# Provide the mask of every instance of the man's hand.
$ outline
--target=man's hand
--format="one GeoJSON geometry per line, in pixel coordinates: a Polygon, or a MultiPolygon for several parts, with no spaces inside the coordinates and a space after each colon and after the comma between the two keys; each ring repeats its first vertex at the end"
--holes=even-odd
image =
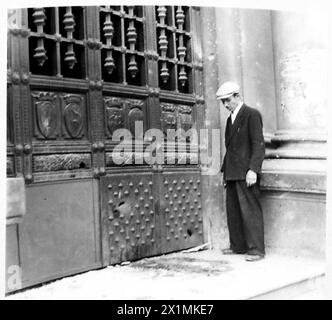
{"type": "Polygon", "coordinates": [[[226,188],[227,185],[226,180],[225,181],[223,176],[221,180],[221,181],[224,188],[226,188]]]}
{"type": "Polygon", "coordinates": [[[257,182],[257,173],[251,170],[248,170],[247,174],[246,175],[246,181],[247,187],[249,187],[253,185],[257,182]]]}

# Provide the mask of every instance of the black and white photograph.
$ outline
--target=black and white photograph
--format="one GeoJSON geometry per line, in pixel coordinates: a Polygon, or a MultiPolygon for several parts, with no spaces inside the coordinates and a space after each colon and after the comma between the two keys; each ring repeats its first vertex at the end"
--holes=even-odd
{"type": "Polygon", "coordinates": [[[328,135],[331,104],[329,90],[331,40],[328,9],[325,0],[291,4],[284,1],[220,1],[169,3],[150,2],[36,1],[16,1],[2,9],[1,105],[6,107],[6,120],[2,125],[2,173],[1,268],[2,292],[5,300],[108,300],[125,302],[113,308],[111,314],[151,318],[158,315],[210,315],[218,313],[212,300],[330,300],[332,296],[332,220],[329,216],[328,177],[328,135]],[[152,300],[169,301],[156,308],[147,305],[152,300]],[[132,302],[141,300],[148,303],[134,306],[132,302]],[[172,300],[187,301],[171,305],[172,300]]]}

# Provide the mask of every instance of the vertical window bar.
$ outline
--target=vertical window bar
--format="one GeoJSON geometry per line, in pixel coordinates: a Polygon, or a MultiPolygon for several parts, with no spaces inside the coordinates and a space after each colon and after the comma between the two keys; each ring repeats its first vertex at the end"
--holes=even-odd
{"type": "Polygon", "coordinates": [[[63,76],[61,74],[61,62],[60,43],[60,38],[61,40],[60,29],[59,13],[59,9],[57,6],[55,9],[55,33],[58,40],[59,38],[59,41],[56,41],[56,60],[57,76],[59,77],[63,76]]]}
{"type": "MultiPolygon", "coordinates": [[[[103,29],[105,38],[106,38],[106,45],[110,47],[112,45],[112,41],[114,33],[114,29],[113,24],[111,18],[111,14],[109,11],[106,15],[103,29]]],[[[105,64],[104,65],[110,75],[112,73],[115,67],[114,60],[112,54],[112,49],[110,48],[108,49],[107,50],[107,56],[105,60],[105,64]]],[[[110,6],[105,6],[106,9],[110,10],[110,6]]]]}
{"type": "MultiPolygon", "coordinates": [[[[134,25],[134,6],[128,6],[129,16],[130,17],[129,26],[127,32],[127,36],[129,44],[130,51],[134,51],[137,39],[137,35],[135,26],[134,25]]],[[[138,72],[138,70],[137,63],[135,58],[135,54],[132,53],[130,56],[130,61],[128,66],[128,70],[131,77],[135,78],[138,72]]]]}
{"type": "MultiPolygon", "coordinates": [[[[159,6],[157,10],[158,12],[159,21],[161,25],[161,31],[158,44],[159,44],[162,58],[166,58],[167,53],[168,45],[167,37],[165,33],[166,28],[165,21],[166,15],[166,11],[167,11],[165,6],[159,6]]],[[[162,60],[162,64],[161,71],[160,75],[164,83],[168,83],[167,82],[169,78],[169,72],[167,66],[167,62],[162,60]]]]}
{"type": "MultiPolygon", "coordinates": [[[[178,57],[176,48],[177,48],[176,38],[176,34],[175,17],[175,8],[176,7],[172,6],[170,11],[171,11],[172,16],[171,18],[173,30],[172,35],[173,46],[174,50],[173,53],[175,61],[178,61],[178,57]]],[[[176,76],[178,72],[177,73],[178,68],[178,64],[176,63],[175,62],[174,69],[175,69],[174,76],[175,87],[175,91],[178,91],[178,77],[176,76]]]]}
{"type": "MultiPolygon", "coordinates": [[[[34,17],[34,22],[37,28],[37,33],[41,34],[42,35],[44,31],[44,28],[46,17],[44,8],[34,8],[33,19],[34,17]]],[[[37,46],[35,50],[35,53],[33,57],[37,60],[39,66],[43,66],[44,63],[48,58],[46,54],[46,50],[44,46],[44,40],[42,36],[38,38],[37,42],[37,46]]]]}
{"type": "Polygon", "coordinates": [[[126,53],[125,40],[125,29],[124,16],[125,12],[124,10],[124,6],[120,6],[121,20],[121,37],[122,55],[122,63],[123,69],[122,67],[123,77],[123,84],[125,85],[127,84],[126,77],[126,71],[125,67],[126,63],[125,51],[126,53]]]}
{"type": "MultiPolygon", "coordinates": [[[[66,13],[65,13],[63,22],[65,26],[64,29],[66,30],[68,39],[71,40],[73,39],[73,35],[75,24],[74,16],[73,16],[71,7],[66,7],[66,13]]],[[[67,47],[67,51],[65,54],[65,61],[68,65],[70,69],[74,69],[73,68],[77,61],[75,55],[73,48],[73,42],[69,42],[67,47]]]]}
{"type": "MultiPolygon", "coordinates": [[[[184,57],[185,59],[186,52],[186,48],[183,44],[183,34],[181,33],[180,32],[179,37],[178,55],[181,63],[185,62],[184,57]]],[[[184,19],[185,18],[184,13],[181,6],[178,6],[178,8],[176,12],[176,20],[178,27],[178,28],[181,32],[183,31],[184,19]]],[[[185,68],[182,64],[180,67],[179,77],[179,81],[181,86],[184,87],[188,79],[185,70],[185,68]]]]}

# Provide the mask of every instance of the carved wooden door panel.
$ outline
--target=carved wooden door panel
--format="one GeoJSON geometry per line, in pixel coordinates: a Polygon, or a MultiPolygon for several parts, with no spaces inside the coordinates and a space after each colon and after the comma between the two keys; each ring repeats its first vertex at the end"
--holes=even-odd
{"type": "Polygon", "coordinates": [[[108,218],[104,223],[106,227],[107,236],[106,245],[109,249],[108,256],[111,264],[123,261],[135,260],[147,256],[156,255],[161,252],[160,248],[161,244],[160,223],[158,213],[155,206],[155,197],[159,197],[155,190],[155,184],[157,183],[151,173],[143,172],[136,172],[130,175],[129,171],[126,175],[119,173],[101,178],[102,190],[101,194],[102,198],[101,204],[103,212],[103,216],[108,218]]]}

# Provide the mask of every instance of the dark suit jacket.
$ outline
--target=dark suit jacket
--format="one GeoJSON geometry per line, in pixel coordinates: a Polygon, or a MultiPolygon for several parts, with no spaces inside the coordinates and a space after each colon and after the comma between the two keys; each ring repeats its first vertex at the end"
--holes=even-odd
{"type": "Polygon", "coordinates": [[[265,146],[263,134],[263,128],[262,117],[258,110],[249,107],[243,104],[235,120],[234,124],[231,123],[231,115],[227,120],[225,135],[226,154],[225,155],[221,171],[224,171],[224,180],[245,180],[247,171],[250,169],[259,174],[261,173],[261,168],[265,153],[265,146]]]}

